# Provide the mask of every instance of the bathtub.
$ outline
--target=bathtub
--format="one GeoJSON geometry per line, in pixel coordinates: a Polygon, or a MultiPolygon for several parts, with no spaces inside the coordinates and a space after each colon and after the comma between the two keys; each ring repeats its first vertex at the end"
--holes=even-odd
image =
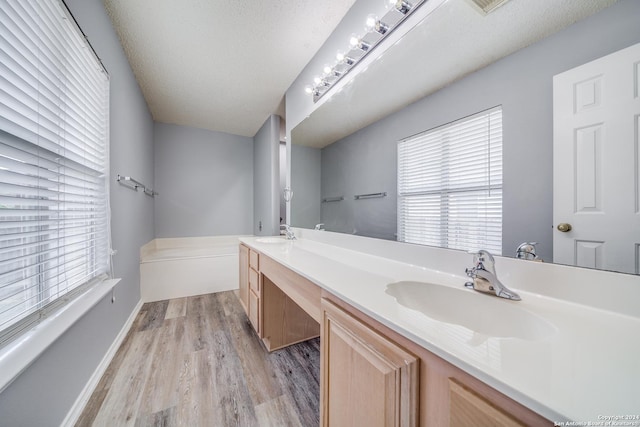
{"type": "Polygon", "coordinates": [[[155,239],[142,247],[140,253],[140,276],[141,298],[143,302],[150,302],[237,289],[239,278],[238,256],[239,236],[217,236],[213,237],[175,238],[163,238],[155,239]]]}

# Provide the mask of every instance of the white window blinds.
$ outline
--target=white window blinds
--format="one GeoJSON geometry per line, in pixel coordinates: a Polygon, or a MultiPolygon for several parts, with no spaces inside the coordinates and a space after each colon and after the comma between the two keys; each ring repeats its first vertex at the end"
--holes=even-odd
{"type": "Polygon", "coordinates": [[[35,321],[53,307],[61,304],[85,284],[107,273],[109,269],[109,244],[107,178],[108,172],[108,77],[65,5],[59,0],[1,1],[0,6],[0,332],[5,337],[35,321]]]}
{"type": "Polygon", "coordinates": [[[398,241],[467,250],[485,249],[494,254],[502,254],[502,112],[500,106],[402,140],[398,145],[398,241]]]}

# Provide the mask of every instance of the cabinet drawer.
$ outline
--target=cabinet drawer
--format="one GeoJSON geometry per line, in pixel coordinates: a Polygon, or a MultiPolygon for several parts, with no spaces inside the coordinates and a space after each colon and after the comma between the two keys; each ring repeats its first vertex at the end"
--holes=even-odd
{"type": "Polygon", "coordinates": [[[260,271],[259,266],[259,253],[256,252],[250,249],[249,254],[249,263],[250,267],[259,272],[260,271]]]}
{"type": "Polygon", "coordinates": [[[254,293],[259,294],[260,289],[259,282],[259,275],[253,268],[249,268],[249,287],[254,293]]]}

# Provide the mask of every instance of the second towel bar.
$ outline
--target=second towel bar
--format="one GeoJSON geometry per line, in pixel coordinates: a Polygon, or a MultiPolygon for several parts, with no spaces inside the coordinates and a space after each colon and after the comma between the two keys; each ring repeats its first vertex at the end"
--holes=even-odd
{"type": "Polygon", "coordinates": [[[355,195],[354,198],[356,200],[374,198],[379,198],[386,197],[388,193],[384,192],[380,192],[378,193],[374,193],[355,195]]]}

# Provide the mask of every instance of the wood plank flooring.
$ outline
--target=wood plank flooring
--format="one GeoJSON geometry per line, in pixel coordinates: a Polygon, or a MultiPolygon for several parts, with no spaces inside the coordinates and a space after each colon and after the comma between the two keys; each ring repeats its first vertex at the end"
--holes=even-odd
{"type": "Polygon", "coordinates": [[[253,330],[238,300],[236,291],[218,293],[144,304],[131,329],[99,383],[75,426],[319,426],[319,339],[311,340],[268,354],[253,330]]]}

